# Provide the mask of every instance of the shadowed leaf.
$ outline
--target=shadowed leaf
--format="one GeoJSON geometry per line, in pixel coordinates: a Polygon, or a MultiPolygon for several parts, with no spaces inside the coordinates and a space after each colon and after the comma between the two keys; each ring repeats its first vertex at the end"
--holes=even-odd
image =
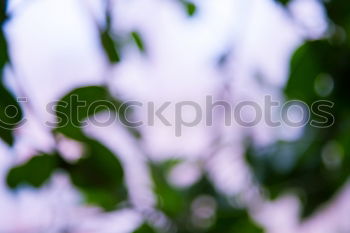
{"type": "Polygon", "coordinates": [[[131,36],[137,46],[140,51],[144,53],[145,51],[145,46],[143,40],[141,36],[138,32],[135,31],[131,33],[131,36]]]}
{"type": "Polygon", "coordinates": [[[22,111],[17,101],[16,100],[8,90],[2,85],[1,80],[1,76],[0,79],[0,135],[1,139],[7,143],[9,145],[13,145],[14,141],[14,137],[13,132],[15,128],[19,125],[23,117],[22,111]]]}
{"type": "Polygon", "coordinates": [[[139,228],[134,231],[134,233],[156,233],[156,232],[152,227],[145,223],[146,224],[141,225],[139,228]]]}
{"type": "Polygon", "coordinates": [[[5,22],[6,16],[7,0],[1,1],[0,6],[0,138],[4,141],[9,145],[13,145],[14,141],[13,131],[20,122],[23,116],[22,111],[18,103],[11,93],[8,91],[3,82],[4,69],[6,64],[9,63],[8,47],[5,35],[3,29],[3,23],[5,22]]]}
{"type": "Polygon", "coordinates": [[[97,86],[88,86],[75,89],[62,98],[58,103],[56,109],[56,114],[59,121],[55,130],[57,132],[61,133],[70,138],[84,141],[86,137],[81,130],[82,127],[84,127],[84,120],[89,117],[103,111],[109,111],[117,115],[117,111],[120,115],[124,116],[124,114],[126,107],[122,108],[121,109],[122,103],[113,99],[109,94],[107,89],[103,87],[97,86]]]}
{"type": "Polygon", "coordinates": [[[185,0],[180,0],[180,2],[183,6],[185,10],[187,15],[190,17],[194,16],[196,14],[197,10],[197,6],[192,2],[185,0]]]}
{"type": "Polygon", "coordinates": [[[7,11],[8,0],[1,0],[0,3],[0,26],[2,26],[2,25],[5,21],[7,18],[6,9],[7,11]]]}
{"type": "Polygon", "coordinates": [[[183,189],[177,188],[169,184],[166,177],[168,172],[176,163],[169,161],[164,163],[151,165],[152,176],[154,183],[155,192],[158,196],[158,208],[169,217],[171,221],[175,226],[177,232],[186,233],[198,232],[209,233],[215,233],[219,232],[228,233],[262,233],[263,231],[257,224],[252,221],[245,209],[237,209],[231,206],[225,197],[217,192],[210,181],[205,175],[196,183],[190,187],[183,189]],[[194,201],[201,197],[205,197],[210,199],[217,207],[213,210],[214,214],[208,225],[200,227],[193,223],[194,213],[193,211],[194,201]]]}
{"type": "Polygon", "coordinates": [[[150,167],[152,178],[153,178],[155,195],[156,193],[158,200],[158,208],[164,212],[167,215],[171,217],[175,217],[179,215],[184,209],[185,205],[183,197],[181,190],[173,186],[169,183],[167,179],[167,175],[169,171],[177,162],[173,160],[172,160],[159,164],[151,164],[150,167]]]}
{"type": "Polygon", "coordinates": [[[73,184],[79,188],[84,193],[87,203],[96,204],[107,210],[114,210],[118,204],[126,199],[126,191],[123,180],[124,174],[123,169],[119,161],[111,151],[100,143],[91,139],[85,139],[85,148],[86,152],[80,160],[68,167],[68,170],[73,184]]]}
{"type": "Polygon", "coordinates": [[[106,30],[100,32],[100,40],[105,53],[109,60],[112,64],[120,62],[120,55],[118,49],[118,47],[115,41],[112,37],[110,33],[106,30]]]}
{"type": "Polygon", "coordinates": [[[289,4],[291,1],[292,0],[273,0],[276,2],[281,4],[285,6],[289,4]]]}
{"type": "Polygon", "coordinates": [[[292,142],[279,142],[265,148],[250,148],[247,153],[247,159],[256,178],[268,192],[270,198],[275,199],[289,192],[295,193],[303,203],[301,215],[304,218],[308,217],[324,204],[331,199],[334,195],[345,183],[350,173],[348,168],[350,164],[349,149],[343,145],[349,142],[349,138],[342,143],[333,144],[337,141],[344,137],[335,136],[337,126],[333,131],[318,129],[319,130],[308,129],[304,135],[296,141],[292,142]],[[335,161],[339,161],[338,163],[328,164],[325,161],[325,149],[335,161]],[[344,149],[337,149],[338,147],[344,149]],[[346,153],[343,155],[339,153],[346,153]]]}
{"type": "Polygon", "coordinates": [[[9,187],[14,188],[24,184],[30,185],[35,187],[39,187],[45,183],[51,176],[54,170],[57,168],[58,164],[56,156],[45,154],[35,156],[25,163],[21,165],[15,167],[10,170],[7,176],[7,183],[9,187]]]}
{"type": "Polygon", "coordinates": [[[4,72],[2,71],[6,63],[8,63],[9,60],[8,49],[7,41],[2,28],[0,28],[0,72],[4,72]]]}

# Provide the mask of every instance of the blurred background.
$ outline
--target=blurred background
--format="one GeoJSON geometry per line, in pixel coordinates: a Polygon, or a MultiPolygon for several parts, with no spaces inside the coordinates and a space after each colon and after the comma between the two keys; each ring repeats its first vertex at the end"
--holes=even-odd
{"type": "MultiPolygon", "coordinates": [[[[125,232],[150,233],[154,232],[205,233],[350,233],[350,188],[348,180],[350,173],[350,95],[348,90],[350,69],[350,3],[345,0],[69,0],[1,0],[0,13],[0,233],[114,233],[125,232]],[[331,113],[334,121],[329,127],[312,127],[308,124],[303,127],[271,127],[263,121],[253,127],[244,127],[237,124],[225,126],[225,112],[219,107],[215,109],[211,127],[202,122],[193,127],[183,127],[181,136],[175,136],[175,102],[192,101],[205,108],[207,96],[234,106],[241,101],[253,101],[263,107],[265,95],[281,103],[273,112],[274,119],[278,119],[282,104],[290,100],[300,100],[311,106],[315,101],[324,100],[334,103],[331,113]],[[159,107],[168,100],[172,103],[164,114],[172,126],[164,125],[160,120],[134,128],[116,122],[106,125],[89,124],[83,127],[82,122],[92,118],[104,123],[112,109],[105,106],[92,112],[85,107],[68,101],[73,95],[89,104],[108,100],[120,109],[112,113],[122,118],[126,115],[135,121],[147,121],[148,113],[147,102],[159,107]],[[122,102],[137,101],[145,106],[128,108],[122,102]]],[[[250,121],[255,114],[248,108],[241,111],[245,120],[250,121]]],[[[190,108],[182,112],[185,119],[192,121],[194,113],[190,108]]]]}

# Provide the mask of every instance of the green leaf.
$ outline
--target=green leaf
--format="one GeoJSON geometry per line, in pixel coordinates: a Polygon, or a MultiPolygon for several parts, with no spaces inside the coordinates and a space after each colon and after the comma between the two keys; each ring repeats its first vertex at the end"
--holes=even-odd
{"type": "Polygon", "coordinates": [[[3,71],[2,71],[6,63],[8,63],[9,59],[8,51],[8,47],[5,35],[2,28],[0,28],[0,70],[1,74],[3,71]]]}
{"type": "Polygon", "coordinates": [[[185,0],[180,0],[180,2],[183,6],[188,16],[191,17],[195,15],[197,11],[197,6],[192,2],[185,0]]]}
{"type": "MultiPolygon", "coordinates": [[[[350,174],[349,169],[350,152],[347,145],[349,139],[344,131],[349,128],[349,104],[350,92],[348,91],[350,70],[350,47],[345,43],[335,43],[331,38],[327,40],[306,41],[301,47],[296,50],[291,60],[290,69],[290,76],[284,91],[288,98],[305,101],[309,106],[320,98],[331,101],[335,104],[330,113],[335,119],[334,125],[324,129],[318,129],[307,126],[303,135],[297,140],[293,142],[279,142],[266,148],[249,148],[247,154],[248,160],[257,179],[267,190],[271,198],[276,198],[287,192],[295,192],[303,203],[301,217],[308,217],[324,204],[329,201],[348,179],[350,174]],[[331,92],[325,96],[320,95],[320,88],[331,92]],[[325,80],[320,87],[320,81],[325,80]]],[[[342,6],[341,1],[334,0],[326,4],[328,13],[336,14],[335,5],[342,6]]],[[[339,22],[347,21],[347,17],[343,18],[344,8],[339,7],[339,17],[332,15],[339,22]]]]}
{"type": "Polygon", "coordinates": [[[198,226],[194,226],[192,222],[187,225],[188,232],[195,232],[199,231],[209,233],[223,232],[232,233],[260,233],[264,232],[261,227],[252,220],[248,213],[246,209],[242,209],[233,207],[229,202],[227,197],[222,194],[218,193],[210,180],[204,175],[196,184],[189,188],[184,196],[188,198],[189,211],[191,210],[193,201],[197,199],[196,198],[205,196],[210,197],[215,201],[216,205],[215,214],[214,214],[212,223],[205,228],[198,228],[198,226]]]}
{"type": "Polygon", "coordinates": [[[290,76],[284,91],[289,99],[295,99],[303,101],[310,105],[321,98],[315,88],[320,76],[327,76],[329,80],[327,85],[332,85],[332,81],[334,84],[334,90],[330,86],[331,95],[322,98],[328,100],[335,102],[338,107],[345,108],[350,108],[346,100],[350,98],[350,93],[347,88],[350,84],[349,78],[350,70],[350,48],[339,45],[331,45],[328,40],[317,40],[315,41],[308,41],[296,50],[291,60],[290,71],[290,76]]]}
{"type": "MultiPolygon", "coordinates": [[[[350,13],[350,8],[349,3],[343,0],[333,0],[331,1],[324,2],[324,5],[327,15],[331,21],[337,25],[342,27],[345,31],[348,37],[350,34],[350,16],[349,11],[350,13]]],[[[349,38],[346,38],[348,42],[349,42],[349,38]]]]}
{"type": "Polygon", "coordinates": [[[216,220],[214,224],[205,232],[208,233],[215,233],[219,232],[226,233],[263,233],[264,231],[258,224],[253,221],[246,210],[242,209],[237,209],[233,208],[227,203],[219,205],[216,215],[216,220]]]}
{"type": "Polygon", "coordinates": [[[291,1],[292,0],[274,0],[274,1],[283,5],[284,6],[288,5],[291,1]]]}
{"type": "Polygon", "coordinates": [[[58,121],[55,131],[63,134],[68,137],[81,141],[83,141],[87,138],[81,130],[84,125],[83,121],[87,118],[93,115],[106,110],[111,112],[115,114],[119,113],[120,116],[124,116],[126,106],[123,107],[122,103],[113,99],[106,88],[99,86],[88,86],[75,89],[62,98],[58,103],[56,109],[56,114],[58,121]]]}
{"type": "Polygon", "coordinates": [[[175,217],[179,215],[184,210],[185,206],[183,195],[181,190],[168,183],[167,176],[169,170],[177,163],[172,160],[159,164],[150,164],[150,168],[152,177],[154,184],[154,191],[158,198],[158,202],[157,207],[164,212],[167,216],[171,217],[175,217]]]}
{"type": "Polygon", "coordinates": [[[343,136],[338,135],[339,129],[337,125],[329,129],[318,129],[308,128],[301,138],[293,142],[279,142],[273,145],[263,148],[257,147],[248,149],[247,154],[247,160],[251,167],[254,174],[257,179],[268,192],[270,198],[275,199],[288,192],[292,192],[298,195],[303,204],[301,215],[304,219],[312,214],[325,203],[331,199],[334,195],[345,183],[350,173],[349,171],[350,159],[349,155],[350,151],[345,151],[345,156],[340,155],[344,149],[341,149],[337,152],[335,148],[327,149],[330,157],[334,161],[332,167],[325,162],[325,150],[326,146],[335,141],[340,141],[343,136]]]}
{"type": "Polygon", "coordinates": [[[2,0],[0,3],[0,25],[1,27],[6,20],[7,18],[7,12],[6,14],[8,4],[8,0],[2,0]]]}
{"type": "Polygon", "coordinates": [[[9,172],[7,176],[7,183],[9,187],[14,188],[18,187],[20,185],[27,184],[35,187],[39,187],[43,185],[51,176],[58,165],[57,157],[53,155],[44,154],[40,154],[42,155],[35,156],[25,163],[16,167],[12,168],[9,172]]]}
{"type": "Polygon", "coordinates": [[[85,155],[75,163],[70,165],[65,168],[70,175],[73,184],[78,187],[80,191],[84,194],[87,202],[98,205],[108,211],[116,208],[118,204],[126,199],[126,188],[124,187],[123,178],[124,175],[122,167],[116,156],[106,147],[97,141],[92,139],[85,135],[82,129],[85,119],[92,116],[97,113],[107,110],[117,115],[125,116],[126,107],[116,100],[112,98],[106,88],[98,86],[89,86],[76,89],[67,94],[57,105],[56,110],[56,114],[59,122],[55,130],[56,133],[61,133],[68,137],[77,140],[84,145],[85,155]]]}
{"type": "Polygon", "coordinates": [[[21,108],[16,100],[8,90],[2,85],[1,80],[0,81],[0,135],[1,139],[7,143],[9,145],[13,145],[14,141],[14,137],[13,132],[20,124],[22,120],[23,116],[23,114],[21,108]]]}
{"type": "Polygon", "coordinates": [[[196,5],[195,4],[190,2],[186,2],[185,5],[187,13],[189,16],[192,16],[196,13],[197,9],[196,5]]]}
{"type": "Polygon", "coordinates": [[[92,139],[86,139],[85,144],[85,148],[86,152],[82,158],[74,164],[71,165],[68,169],[73,184],[81,190],[85,196],[88,203],[99,205],[107,211],[115,209],[119,203],[126,199],[126,190],[124,186],[124,174],[123,169],[119,161],[111,151],[100,143],[92,139]]]}
{"type": "Polygon", "coordinates": [[[109,30],[103,30],[101,31],[100,32],[100,40],[105,53],[111,64],[117,63],[121,61],[120,56],[116,42],[113,38],[109,30]]]}
{"type": "Polygon", "coordinates": [[[219,232],[236,233],[260,233],[264,231],[255,223],[251,219],[245,210],[235,208],[230,205],[225,197],[217,192],[205,174],[196,184],[195,184],[188,188],[184,189],[177,188],[169,184],[167,178],[167,174],[178,162],[172,160],[158,164],[151,164],[151,170],[155,192],[159,198],[157,208],[165,213],[177,230],[177,232],[186,233],[198,232],[215,233],[219,232]],[[205,227],[196,226],[193,221],[194,217],[193,206],[194,201],[201,197],[209,197],[213,199],[217,207],[211,224],[205,227]]]}
{"type": "Polygon", "coordinates": [[[134,231],[134,233],[156,233],[156,231],[150,226],[146,223],[144,223],[144,224],[139,227],[139,228],[134,231]]]}
{"type": "Polygon", "coordinates": [[[328,65],[324,60],[329,52],[330,47],[328,43],[324,41],[311,41],[306,43],[296,50],[291,60],[290,71],[290,76],[287,84],[285,88],[285,92],[287,96],[291,99],[295,99],[304,101],[308,103],[311,103],[319,98],[314,89],[316,77],[322,73],[327,73],[328,65]]]}
{"type": "MultiPolygon", "coordinates": [[[[13,145],[14,141],[13,130],[15,129],[22,119],[22,111],[19,105],[13,96],[5,87],[3,83],[4,68],[7,63],[9,63],[8,47],[5,35],[2,26],[0,28],[0,138],[9,145],[13,145]]],[[[2,1],[0,4],[0,27],[5,20],[6,16],[6,9],[7,1],[2,1]]]]}
{"type": "Polygon", "coordinates": [[[135,31],[131,33],[131,36],[137,46],[140,51],[144,53],[145,51],[145,46],[143,40],[141,36],[138,32],[135,31]]]}

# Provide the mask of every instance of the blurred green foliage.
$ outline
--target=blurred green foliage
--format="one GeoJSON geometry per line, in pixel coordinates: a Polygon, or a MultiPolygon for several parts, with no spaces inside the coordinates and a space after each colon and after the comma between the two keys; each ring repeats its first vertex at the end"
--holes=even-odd
{"type": "Polygon", "coordinates": [[[87,203],[93,204],[101,207],[107,211],[115,210],[118,204],[127,200],[127,192],[124,183],[124,172],[121,164],[115,155],[107,148],[97,141],[86,137],[84,144],[84,152],[81,158],[77,161],[66,161],[64,157],[57,152],[51,155],[45,154],[39,154],[23,164],[13,167],[9,172],[7,176],[7,183],[10,188],[14,189],[26,185],[30,185],[37,188],[45,184],[56,171],[63,171],[68,174],[72,182],[83,194],[87,203]]]}
{"type": "Polygon", "coordinates": [[[79,188],[84,194],[88,203],[95,204],[108,211],[115,210],[118,204],[127,200],[127,196],[126,189],[124,185],[124,172],[121,164],[115,155],[107,148],[97,141],[89,139],[85,141],[85,152],[82,158],[75,163],[66,166],[66,169],[70,176],[73,184],[79,188]]]}
{"type": "Polygon", "coordinates": [[[195,15],[197,11],[197,7],[194,3],[187,1],[181,1],[185,8],[188,16],[190,16],[190,17],[195,15]]]}
{"type": "Polygon", "coordinates": [[[103,26],[99,26],[98,28],[100,41],[106,56],[111,64],[118,63],[121,59],[120,52],[120,48],[119,44],[115,39],[112,28],[112,18],[111,14],[110,9],[106,9],[105,16],[105,25],[103,26]]]}
{"type": "Polygon", "coordinates": [[[23,114],[20,106],[11,92],[9,92],[3,84],[2,81],[2,75],[0,72],[0,138],[9,145],[13,145],[14,143],[14,129],[18,126],[21,121],[23,117],[23,114]]]}
{"type": "Polygon", "coordinates": [[[8,1],[4,0],[0,4],[0,138],[9,145],[13,145],[14,141],[13,129],[19,124],[23,116],[22,111],[18,103],[15,98],[10,91],[8,91],[4,84],[4,70],[6,65],[10,63],[8,48],[8,46],[4,30],[4,26],[8,18],[7,15],[7,7],[8,1]]]}
{"type": "Polygon", "coordinates": [[[63,134],[68,137],[80,141],[84,141],[86,137],[82,131],[82,127],[86,124],[85,120],[89,117],[97,114],[104,111],[109,111],[116,114],[116,118],[118,115],[123,116],[125,115],[126,105],[122,105],[121,101],[117,100],[110,95],[108,89],[102,86],[88,86],[84,87],[80,87],[71,91],[66,95],[57,103],[55,111],[58,119],[58,123],[55,132],[63,134]]]}
{"type": "Polygon", "coordinates": [[[136,233],[156,233],[156,231],[148,224],[144,224],[142,225],[135,231],[133,232],[136,233]]]}
{"type": "Polygon", "coordinates": [[[285,6],[290,2],[292,1],[290,0],[273,0],[276,2],[281,4],[285,6]]]}
{"type": "Polygon", "coordinates": [[[124,184],[124,174],[122,166],[115,154],[99,142],[92,139],[83,132],[83,120],[104,110],[109,110],[117,114],[124,109],[118,101],[111,97],[108,91],[105,87],[97,86],[89,86],[75,89],[62,98],[57,104],[56,113],[58,119],[60,119],[57,126],[53,132],[55,137],[60,134],[77,141],[83,146],[84,150],[82,157],[78,161],[72,162],[68,162],[57,151],[54,155],[36,156],[25,164],[12,168],[8,175],[7,181],[10,187],[15,188],[22,183],[31,185],[37,187],[45,183],[56,169],[67,172],[72,182],[84,195],[87,203],[95,204],[108,211],[113,210],[122,202],[127,200],[127,193],[124,184]],[[36,168],[40,170],[35,172],[36,168]]]}
{"type": "Polygon", "coordinates": [[[104,31],[100,31],[100,38],[102,46],[108,58],[111,63],[116,63],[120,61],[120,54],[118,50],[118,47],[115,41],[115,40],[112,39],[112,36],[110,32],[106,30],[102,30],[104,31]]]}
{"type": "Polygon", "coordinates": [[[30,185],[35,187],[39,187],[43,185],[51,176],[55,169],[59,165],[57,159],[55,155],[41,154],[42,155],[35,156],[25,163],[16,167],[12,168],[9,172],[7,178],[7,183],[11,188],[15,188],[21,185],[25,184],[30,185]]]}
{"type": "Polygon", "coordinates": [[[141,36],[140,33],[139,33],[135,31],[133,31],[132,33],[131,31],[131,36],[138,48],[141,52],[145,53],[146,51],[145,45],[141,36]]]}
{"type": "Polygon", "coordinates": [[[346,1],[338,0],[322,2],[330,21],[329,35],[323,39],[307,41],[295,51],[290,64],[290,76],[284,90],[286,96],[290,99],[296,99],[306,102],[310,107],[313,102],[322,99],[335,103],[332,113],[336,122],[330,127],[324,128],[316,128],[308,126],[304,129],[303,135],[297,141],[287,142],[281,141],[269,146],[262,148],[250,144],[247,151],[247,160],[251,167],[257,180],[267,191],[270,197],[274,199],[288,192],[293,192],[298,195],[302,203],[301,217],[308,217],[332,198],[349,179],[350,171],[350,152],[349,103],[350,95],[348,89],[350,83],[349,79],[350,71],[350,42],[349,38],[350,26],[350,6],[346,1]]]}
{"type": "MultiPolygon", "coordinates": [[[[218,192],[206,174],[205,174],[194,184],[186,188],[178,188],[171,184],[168,179],[168,175],[172,168],[177,165],[181,161],[172,160],[157,164],[151,163],[150,168],[154,185],[154,191],[157,197],[157,209],[161,210],[175,227],[176,232],[185,233],[197,232],[208,233],[214,233],[218,232],[229,233],[262,233],[263,231],[256,223],[251,220],[247,210],[235,207],[229,203],[229,198],[218,192]]],[[[146,226],[141,226],[141,230],[146,226]]]]}

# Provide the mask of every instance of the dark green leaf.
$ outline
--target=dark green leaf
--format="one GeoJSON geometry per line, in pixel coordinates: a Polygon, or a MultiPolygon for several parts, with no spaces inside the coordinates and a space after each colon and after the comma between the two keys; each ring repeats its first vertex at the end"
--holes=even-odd
{"type": "Polygon", "coordinates": [[[154,184],[154,191],[158,198],[158,208],[164,212],[164,213],[170,217],[175,217],[181,213],[184,209],[185,205],[182,193],[182,191],[175,187],[170,184],[167,179],[167,175],[172,166],[178,162],[173,162],[173,160],[167,162],[160,164],[151,164],[150,167],[153,180],[154,184]]]}
{"type": "Polygon", "coordinates": [[[143,40],[141,36],[138,32],[135,31],[131,33],[131,36],[138,48],[141,52],[145,52],[145,46],[143,40]]]}
{"type": "Polygon", "coordinates": [[[105,53],[109,60],[112,64],[120,62],[120,56],[116,42],[113,38],[108,30],[104,30],[100,32],[100,40],[105,53]]]}
{"type": "Polygon", "coordinates": [[[4,68],[7,63],[9,63],[8,47],[5,35],[2,27],[6,17],[6,13],[7,1],[1,1],[0,6],[0,138],[10,145],[13,145],[14,141],[13,131],[22,119],[22,111],[19,105],[15,99],[9,91],[5,87],[3,82],[4,68]]]}
{"type": "Polygon", "coordinates": [[[185,0],[180,0],[180,2],[183,6],[187,14],[187,15],[191,17],[195,15],[197,11],[197,6],[192,2],[185,0]]]}
{"type": "Polygon", "coordinates": [[[13,145],[14,141],[13,131],[19,126],[23,116],[21,108],[16,100],[8,90],[2,85],[1,81],[1,77],[0,78],[0,136],[7,144],[12,145],[13,145]]]}
{"type": "Polygon", "coordinates": [[[9,59],[8,51],[8,47],[5,35],[2,28],[0,28],[0,71],[2,74],[3,70],[3,69],[6,63],[8,63],[9,59]]]}
{"type": "Polygon", "coordinates": [[[63,134],[68,137],[72,138],[79,141],[84,145],[85,153],[83,157],[76,163],[66,167],[66,169],[69,173],[72,181],[84,194],[88,203],[96,204],[102,207],[106,210],[114,210],[119,203],[126,199],[126,190],[123,183],[123,170],[119,161],[111,151],[100,143],[86,136],[82,130],[83,124],[83,120],[99,112],[106,110],[124,117],[126,108],[120,102],[113,99],[106,88],[98,86],[90,86],[76,89],[65,96],[58,104],[56,110],[56,115],[60,120],[55,131],[63,134]]]}
{"type": "Polygon", "coordinates": [[[303,204],[301,217],[307,217],[314,213],[321,205],[330,200],[333,196],[345,183],[350,173],[348,169],[350,159],[348,155],[343,157],[336,152],[330,151],[332,157],[337,156],[334,161],[333,168],[327,165],[325,161],[324,154],[325,146],[337,140],[334,136],[337,135],[337,125],[329,129],[307,129],[303,136],[295,142],[278,142],[277,144],[263,148],[249,149],[247,153],[247,159],[257,179],[268,192],[269,196],[273,199],[277,198],[287,192],[293,192],[298,195],[303,204]]]}
{"type": "Polygon", "coordinates": [[[232,208],[227,202],[223,205],[221,204],[218,209],[216,215],[216,220],[212,227],[211,227],[206,231],[203,232],[210,233],[218,233],[216,232],[225,233],[262,233],[265,231],[253,221],[246,210],[242,209],[238,209],[232,208]]]}
{"type": "Polygon", "coordinates": [[[331,0],[333,1],[328,1],[324,2],[325,9],[328,16],[331,21],[342,28],[344,30],[345,30],[347,37],[346,39],[349,43],[350,27],[350,13],[349,15],[350,10],[350,6],[347,1],[341,0],[331,0]]]}
{"type": "Polygon", "coordinates": [[[194,3],[190,2],[185,2],[185,5],[187,13],[189,16],[192,16],[196,13],[197,9],[196,5],[194,3]]]}
{"type": "Polygon", "coordinates": [[[18,187],[20,185],[27,184],[35,187],[39,187],[45,183],[49,179],[56,168],[57,168],[58,164],[56,156],[52,155],[42,154],[32,158],[27,162],[23,164],[13,168],[10,170],[7,176],[7,183],[9,187],[14,188],[18,187]]]}
{"type": "MultiPolygon", "coordinates": [[[[327,40],[318,40],[316,41],[308,41],[298,49],[297,49],[292,58],[290,68],[290,76],[285,89],[285,93],[289,99],[293,99],[302,100],[310,105],[321,98],[315,88],[319,77],[325,75],[329,77],[330,81],[328,85],[332,85],[334,81],[334,91],[330,86],[331,95],[326,97],[326,99],[335,102],[338,107],[347,108],[349,106],[345,100],[350,98],[350,93],[346,87],[350,85],[349,77],[350,73],[350,50],[349,48],[337,45],[331,45],[327,40]]],[[[321,99],[325,99],[323,95],[321,99]]]]}
{"type": "Polygon", "coordinates": [[[159,196],[158,208],[168,216],[177,229],[177,232],[186,233],[198,232],[209,233],[225,232],[230,233],[259,233],[263,232],[261,228],[256,225],[250,218],[246,211],[244,210],[234,208],[230,205],[225,197],[217,192],[207,177],[203,176],[197,183],[186,189],[179,189],[169,184],[166,177],[169,170],[179,162],[169,161],[164,163],[151,165],[152,176],[155,187],[155,193],[159,196]],[[196,199],[203,196],[212,198],[216,202],[217,208],[211,224],[205,227],[196,226],[193,221],[193,204],[196,199]]]}
{"type": "Polygon", "coordinates": [[[313,42],[308,42],[296,50],[291,60],[290,71],[290,75],[285,91],[286,95],[291,99],[295,99],[304,101],[310,103],[318,98],[314,88],[315,84],[315,80],[317,76],[323,73],[327,72],[325,61],[325,56],[327,56],[329,48],[329,44],[327,42],[319,41],[313,42]]]}
{"type": "Polygon", "coordinates": [[[124,176],[123,169],[119,161],[113,153],[99,142],[88,138],[85,142],[85,147],[86,153],[80,160],[70,166],[68,169],[73,184],[79,188],[85,195],[87,202],[92,204],[96,204],[102,207],[106,210],[114,210],[118,204],[126,199],[126,190],[124,186],[123,178],[124,176]]]}
{"type": "Polygon", "coordinates": [[[285,6],[288,5],[291,0],[273,0],[276,2],[281,4],[285,6]]]}
{"type": "Polygon", "coordinates": [[[139,227],[139,228],[134,231],[134,233],[156,233],[156,232],[152,227],[145,223],[144,224],[139,227]]]}
{"type": "Polygon", "coordinates": [[[0,27],[1,27],[7,18],[7,12],[6,12],[7,10],[8,0],[1,0],[0,3],[0,27]]]}
{"type": "Polygon", "coordinates": [[[110,96],[108,91],[106,88],[98,86],[89,86],[87,87],[82,87],[74,90],[69,93],[58,102],[56,109],[56,113],[58,120],[56,131],[65,135],[66,136],[77,140],[84,141],[86,138],[81,129],[84,123],[83,122],[86,118],[103,111],[110,111],[113,115],[117,112],[123,117],[126,107],[122,108],[121,102],[115,100],[110,96]]]}

